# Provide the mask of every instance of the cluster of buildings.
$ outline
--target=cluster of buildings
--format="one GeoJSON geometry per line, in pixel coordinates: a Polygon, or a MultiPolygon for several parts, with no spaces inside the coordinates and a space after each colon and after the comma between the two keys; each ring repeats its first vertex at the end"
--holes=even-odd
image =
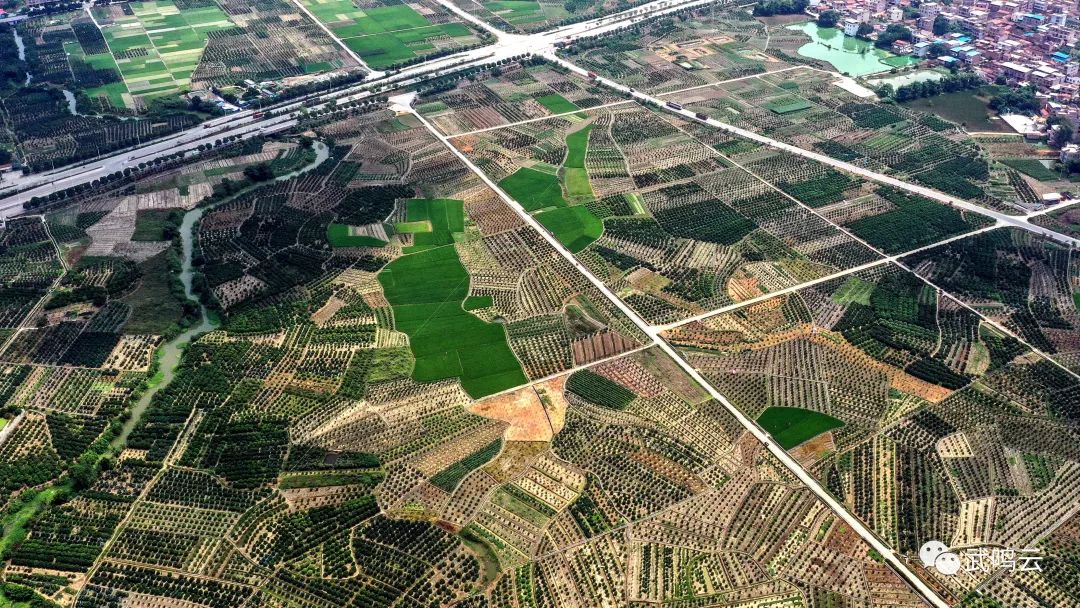
{"type": "Polygon", "coordinates": [[[1080,50],[1074,56],[1073,48],[1080,39],[1080,0],[955,0],[951,2],[906,0],[811,0],[812,10],[819,12],[829,9],[838,10],[844,17],[840,25],[847,35],[854,35],[861,24],[868,23],[880,32],[894,23],[911,29],[915,40],[895,42],[891,51],[897,54],[920,56],[946,66],[954,65],[979,71],[988,82],[1003,81],[1011,85],[1032,84],[1054,102],[1068,103],[1080,100],[1080,50]],[[947,22],[947,32],[941,27],[947,22]]]}

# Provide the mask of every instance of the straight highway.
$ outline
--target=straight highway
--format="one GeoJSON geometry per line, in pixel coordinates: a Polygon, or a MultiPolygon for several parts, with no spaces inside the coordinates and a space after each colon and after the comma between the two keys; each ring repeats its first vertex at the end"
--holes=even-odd
{"type": "Polygon", "coordinates": [[[247,138],[286,130],[296,125],[299,111],[325,109],[331,102],[342,103],[369,98],[390,87],[405,87],[480,65],[511,59],[523,55],[553,53],[556,45],[582,38],[599,36],[634,23],[686,8],[708,4],[714,0],[656,0],[622,12],[531,35],[510,34],[493,27],[446,0],[439,0],[448,8],[477,27],[494,34],[496,43],[434,59],[392,72],[372,72],[360,83],[286,102],[260,110],[248,110],[209,120],[195,127],[79,164],[29,175],[11,174],[0,177],[0,218],[12,217],[22,212],[24,203],[78,185],[92,182],[108,175],[181,152],[197,156],[200,144],[205,147],[227,137],[247,138]]]}

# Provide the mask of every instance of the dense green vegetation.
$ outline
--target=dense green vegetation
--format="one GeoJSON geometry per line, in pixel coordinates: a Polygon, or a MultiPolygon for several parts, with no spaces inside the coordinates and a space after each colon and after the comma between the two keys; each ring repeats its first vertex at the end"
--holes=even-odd
{"type": "Polygon", "coordinates": [[[131,307],[131,313],[124,327],[124,332],[131,334],[146,334],[175,335],[184,326],[191,323],[198,313],[197,305],[186,298],[177,273],[179,262],[178,255],[172,248],[139,264],[138,268],[141,279],[136,289],[122,298],[123,302],[131,307]]]}
{"type": "Polygon", "coordinates": [[[1037,159],[1013,158],[1008,158],[998,161],[1039,181],[1053,181],[1061,179],[1061,175],[1050,169],[1041,161],[1037,159]]]}
{"type": "Polygon", "coordinates": [[[821,412],[795,407],[784,407],[770,406],[758,417],[757,422],[785,449],[791,449],[820,434],[830,430],[844,426],[844,422],[821,412]]]}
{"type": "Polygon", "coordinates": [[[1041,106],[1041,102],[1036,95],[1037,91],[1029,84],[1016,89],[1002,88],[991,99],[988,106],[1001,113],[1017,113],[1030,114],[1038,111],[1041,106]]]}
{"type": "Polygon", "coordinates": [[[46,309],[58,308],[81,302],[90,302],[98,306],[102,306],[111,299],[126,293],[136,285],[140,278],[141,272],[134,262],[114,257],[84,256],[71,268],[62,281],[60,289],[54,291],[45,304],[46,309]],[[102,285],[98,279],[103,275],[108,276],[102,285]]]}
{"type": "Polygon", "coordinates": [[[803,13],[809,5],[809,0],[766,0],[766,1],[755,4],[753,10],[753,15],[758,16],[768,16],[788,14],[796,14],[803,13]]]}
{"type": "Polygon", "coordinates": [[[491,460],[499,453],[502,447],[502,440],[498,439],[470,454],[461,460],[452,464],[431,477],[431,483],[448,492],[452,492],[467,474],[491,460]]]}
{"type": "Polygon", "coordinates": [[[558,240],[574,253],[579,252],[601,236],[603,232],[603,223],[586,207],[582,205],[548,210],[536,215],[536,219],[553,233],[558,240]]]}
{"type": "Polygon", "coordinates": [[[878,193],[897,207],[893,210],[860,219],[848,224],[848,228],[856,235],[887,253],[897,253],[917,248],[945,238],[987,225],[992,221],[988,218],[971,212],[962,213],[954,208],[889,187],[881,187],[878,193]]]}
{"type": "Polygon", "coordinates": [[[585,158],[587,150],[589,134],[594,126],[590,125],[584,128],[574,132],[566,137],[567,151],[567,156],[563,164],[563,175],[567,195],[574,201],[591,200],[594,196],[585,165],[585,158]]]}
{"type": "Polygon", "coordinates": [[[181,211],[174,209],[152,209],[150,210],[141,210],[137,212],[135,231],[131,238],[135,241],[162,241],[171,240],[179,234],[179,228],[183,215],[181,211]]]}
{"type": "Polygon", "coordinates": [[[469,295],[469,277],[452,245],[454,232],[463,229],[462,201],[416,200],[409,202],[408,215],[410,221],[430,221],[433,228],[431,232],[415,235],[416,243],[409,253],[389,263],[378,275],[386,296],[393,307],[396,327],[409,335],[411,349],[416,358],[412,374],[415,380],[424,382],[459,377],[465,390],[475,398],[526,383],[526,378],[507,341],[502,325],[485,322],[463,309],[463,303],[469,295]]]}
{"type": "Polygon", "coordinates": [[[567,150],[567,156],[563,164],[566,168],[573,168],[584,169],[589,136],[593,128],[592,124],[569,134],[566,138],[567,150]]]}
{"type": "Polygon", "coordinates": [[[602,407],[619,410],[625,409],[637,396],[633,391],[609,379],[589,370],[579,370],[570,376],[567,382],[567,389],[583,399],[602,407]]]}
{"type": "Polygon", "coordinates": [[[427,248],[453,244],[455,234],[464,232],[464,209],[462,201],[447,199],[412,199],[407,201],[406,214],[406,221],[414,227],[413,231],[414,245],[407,252],[419,251],[427,248]]]}
{"type": "Polygon", "coordinates": [[[579,110],[578,106],[567,100],[559,94],[552,93],[536,98],[536,100],[547,109],[554,114],[560,114],[572,112],[579,110]]]}
{"type": "Polygon", "coordinates": [[[408,377],[411,373],[415,360],[409,348],[388,348],[366,349],[357,351],[350,362],[341,385],[338,390],[338,394],[355,399],[360,399],[364,397],[370,384],[408,377]]]}
{"type": "Polygon", "coordinates": [[[846,292],[850,300],[844,315],[834,326],[849,342],[875,358],[903,369],[910,374],[932,383],[956,390],[967,385],[972,380],[966,374],[950,367],[941,358],[942,354],[937,347],[940,332],[939,323],[947,323],[967,331],[973,331],[978,324],[977,317],[963,310],[946,313],[938,310],[936,291],[916,276],[906,273],[890,274],[878,281],[867,296],[859,285],[842,286],[841,292],[846,292]]]}
{"type": "Polygon", "coordinates": [[[820,176],[807,180],[796,182],[782,182],[776,185],[792,197],[814,208],[823,206],[843,199],[845,190],[854,184],[854,180],[846,175],[830,169],[820,176]]]}
{"type": "Polygon", "coordinates": [[[894,23],[888,25],[884,31],[878,34],[874,45],[879,48],[888,49],[897,41],[903,41],[914,42],[914,37],[910,29],[903,25],[894,23]]]}
{"type": "Polygon", "coordinates": [[[925,98],[967,90],[978,89],[985,84],[980,75],[971,72],[965,72],[956,74],[950,74],[938,79],[922,80],[898,87],[894,91],[891,85],[884,84],[875,91],[881,97],[891,97],[900,102],[908,101],[921,98],[925,98]]]}

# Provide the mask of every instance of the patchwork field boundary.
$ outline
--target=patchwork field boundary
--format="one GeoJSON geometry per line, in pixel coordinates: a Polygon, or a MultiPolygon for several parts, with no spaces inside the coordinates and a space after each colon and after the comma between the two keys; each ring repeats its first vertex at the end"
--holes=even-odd
{"type": "MultiPolygon", "coordinates": [[[[885,544],[879,536],[835,499],[820,483],[772,439],[770,435],[729,401],[644,320],[589,271],[549,232],[541,226],[539,222],[504,192],[484,173],[416,111],[412,110],[413,115],[474,173],[509,205],[522,220],[535,230],[625,314],[666,354],[674,360],[684,372],[707,391],[711,397],[721,403],[737,421],[759,441],[795,476],[888,562],[898,574],[932,604],[938,608],[948,608],[948,604],[924,582],[913,573],[891,547],[885,544]]],[[[582,70],[571,64],[577,71],[582,70]]]]}
{"type": "Polygon", "coordinates": [[[352,58],[359,63],[362,67],[370,72],[375,72],[360,57],[356,52],[351,49],[335,34],[304,5],[301,0],[292,0],[293,3],[312,21],[352,58]]]}

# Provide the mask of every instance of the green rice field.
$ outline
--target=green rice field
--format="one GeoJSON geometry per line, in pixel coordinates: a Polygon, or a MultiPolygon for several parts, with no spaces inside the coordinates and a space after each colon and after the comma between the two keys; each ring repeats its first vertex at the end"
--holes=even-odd
{"type": "Polygon", "coordinates": [[[550,207],[566,207],[567,203],[562,195],[562,190],[558,176],[529,168],[522,168],[500,181],[498,185],[517,201],[528,211],[534,211],[550,207]]]}
{"type": "Polygon", "coordinates": [[[580,108],[557,93],[547,94],[536,99],[539,103],[554,114],[562,114],[576,111],[580,108]]]}
{"type": "Polygon", "coordinates": [[[463,201],[448,199],[412,199],[407,202],[406,211],[406,225],[414,236],[414,246],[405,249],[406,253],[453,244],[455,233],[462,233],[464,229],[464,210],[463,201]]]}
{"type": "Polygon", "coordinates": [[[459,22],[434,24],[411,7],[404,4],[362,9],[358,8],[349,0],[301,0],[304,6],[351,50],[361,57],[371,67],[377,69],[388,67],[445,48],[456,48],[476,41],[474,34],[468,27],[459,22]]]}
{"type": "Polygon", "coordinates": [[[811,410],[793,407],[774,407],[768,408],[758,417],[757,422],[785,449],[791,449],[810,439],[830,430],[844,426],[842,421],[831,416],[811,410]]]}
{"type": "Polygon", "coordinates": [[[592,199],[594,195],[585,166],[585,157],[587,150],[589,134],[594,126],[590,125],[566,136],[567,156],[564,162],[564,180],[567,194],[572,200],[583,199],[592,199]]]}
{"type": "Polygon", "coordinates": [[[561,169],[562,181],[554,174],[531,168],[521,168],[499,182],[499,186],[530,212],[537,211],[536,219],[549,230],[564,245],[577,254],[603,234],[603,223],[582,203],[593,199],[594,197],[585,163],[589,135],[593,127],[589,125],[566,136],[567,154],[561,169]],[[571,206],[563,196],[564,184],[567,197],[576,204],[571,206]]]}
{"type": "MultiPolygon", "coordinates": [[[[407,211],[411,217],[427,216],[433,224],[428,245],[413,247],[411,251],[387,265],[377,276],[393,309],[396,329],[409,335],[411,349],[417,360],[411,377],[423,383],[459,377],[463,387],[470,396],[478,398],[526,383],[528,379],[510,348],[503,325],[483,321],[466,310],[466,302],[473,308],[482,303],[468,297],[470,278],[453,246],[453,229],[464,225],[463,201],[416,199],[408,202],[407,211]]],[[[417,241],[425,234],[416,234],[417,241]]]]}
{"type": "Polygon", "coordinates": [[[553,233],[560,242],[576,254],[601,236],[603,232],[603,223],[584,205],[572,206],[544,211],[536,215],[536,219],[553,233]]]}

